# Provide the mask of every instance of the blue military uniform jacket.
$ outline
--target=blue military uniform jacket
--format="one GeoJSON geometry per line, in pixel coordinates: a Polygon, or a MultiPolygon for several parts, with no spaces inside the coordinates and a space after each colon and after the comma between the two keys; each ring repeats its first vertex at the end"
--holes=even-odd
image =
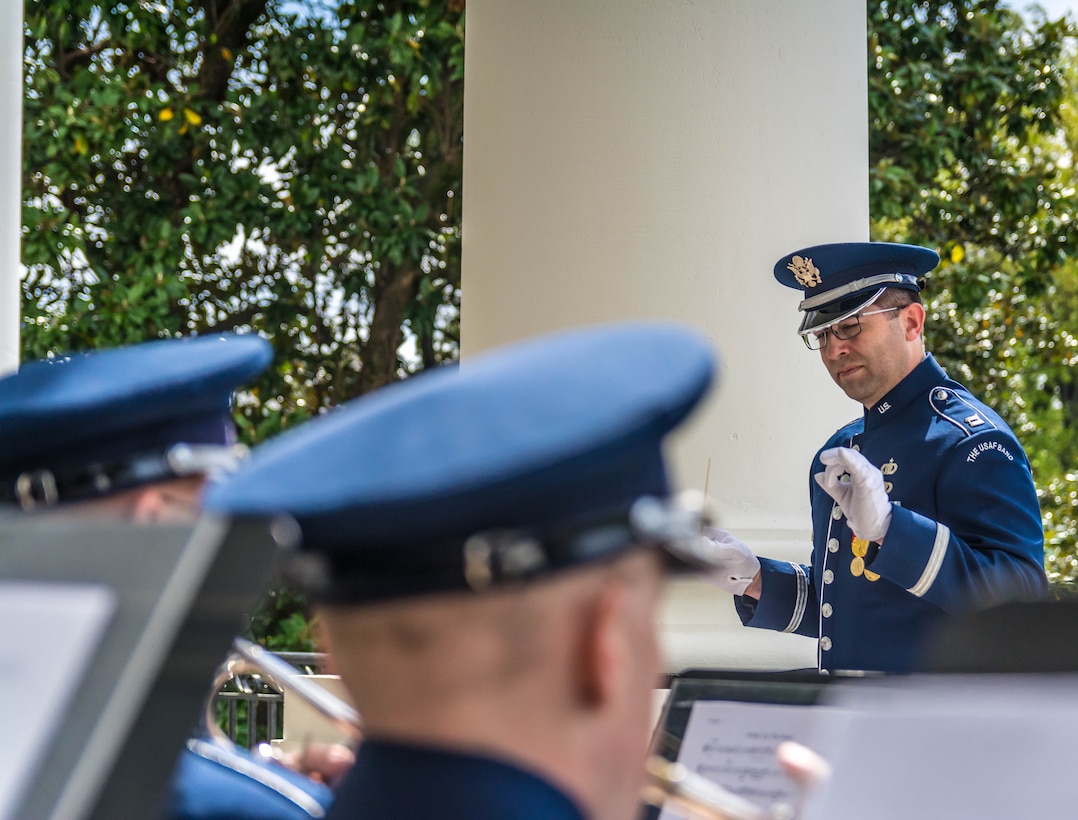
{"type": "MultiPolygon", "coordinates": [[[[819,637],[818,659],[821,670],[870,670],[902,672],[915,668],[935,627],[946,616],[1008,600],[1041,598],[1048,590],[1043,565],[1043,527],[1030,467],[1023,449],[1003,420],[945,373],[930,355],[863,417],[837,431],[821,450],[839,446],[855,448],[884,473],[885,487],[893,504],[892,522],[882,546],[856,540],[839,506],[810,478],[814,549],[809,566],[761,558],[762,594],[758,603],[748,598],[734,598],[744,624],[819,637]]],[[[817,454],[810,473],[824,471],[817,454]]]]}
{"type": "Polygon", "coordinates": [[[179,760],[171,786],[165,818],[169,820],[307,820],[325,817],[326,809],[334,799],[330,788],[285,767],[256,758],[252,753],[240,748],[228,749],[207,741],[195,740],[190,742],[179,760]]]}
{"type": "Polygon", "coordinates": [[[381,820],[415,820],[419,818],[437,818],[441,820],[583,820],[583,815],[568,797],[540,778],[519,768],[488,758],[366,738],[359,746],[356,763],[341,785],[329,814],[330,818],[377,818],[381,820]]]}

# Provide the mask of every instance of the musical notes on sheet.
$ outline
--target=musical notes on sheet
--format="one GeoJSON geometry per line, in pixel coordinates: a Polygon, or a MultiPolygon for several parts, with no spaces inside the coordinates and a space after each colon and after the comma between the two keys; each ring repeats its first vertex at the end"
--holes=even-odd
{"type": "MultiPolygon", "coordinates": [[[[819,720],[821,707],[798,706],[722,701],[696,701],[693,706],[678,759],[686,767],[761,807],[767,807],[778,802],[793,803],[797,802],[797,788],[781,771],[775,757],[775,748],[786,739],[804,742],[819,720]]],[[[672,820],[678,815],[663,811],[659,820],[672,820]]]]}

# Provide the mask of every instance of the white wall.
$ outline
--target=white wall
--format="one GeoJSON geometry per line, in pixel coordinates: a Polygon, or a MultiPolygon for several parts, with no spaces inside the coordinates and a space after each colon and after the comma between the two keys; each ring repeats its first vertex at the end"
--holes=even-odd
{"type": "Polygon", "coordinates": [[[0,120],[6,125],[0,132],[0,376],[17,369],[19,357],[20,288],[21,170],[21,156],[23,24],[22,2],[0,2],[0,120]]]}
{"type": "MultiPolygon", "coordinates": [[[[795,334],[799,293],[776,284],[771,271],[779,256],[803,246],[828,241],[868,239],[866,11],[860,0],[707,0],[469,0],[466,50],[462,355],[556,328],[633,317],[670,318],[699,328],[713,339],[725,364],[720,389],[670,447],[680,486],[702,489],[710,461],[709,496],[717,502],[724,525],[766,554],[805,560],[809,553],[808,463],[817,445],[860,410],[832,385],[816,355],[806,350],[795,334]]],[[[740,627],[728,596],[690,582],[673,589],[664,618],[671,666],[773,667],[815,666],[815,642],[740,627]]]]}

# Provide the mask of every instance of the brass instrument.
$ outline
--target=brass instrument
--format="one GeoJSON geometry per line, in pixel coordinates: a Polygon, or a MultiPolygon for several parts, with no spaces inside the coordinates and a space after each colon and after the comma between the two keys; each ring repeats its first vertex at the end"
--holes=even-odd
{"type": "Polygon", "coordinates": [[[731,792],[708,779],[691,771],[682,764],[670,761],[658,755],[651,755],[645,765],[647,779],[641,796],[648,804],[661,808],[665,806],[675,809],[683,816],[697,818],[701,820],[793,820],[795,813],[792,807],[782,804],[765,809],[731,792]]]}
{"type": "MultiPolygon", "coordinates": [[[[668,805],[683,816],[706,820],[792,820],[797,815],[792,807],[782,804],[765,809],[735,794],[680,764],[652,754],[646,762],[646,781],[640,797],[651,806],[661,807],[668,805]]],[[[290,664],[259,645],[237,637],[233,645],[232,654],[222,667],[214,683],[214,693],[234,675],[257,672],[276,687],[300,697],[334,723],[358,740],[361,733],[361,717],[354,708],[323,688],[309,681],[290,664]]],[[[215,740],[229,746],[232,742],[216,725],[211,697],[205,716],[208,730],[215,740]]]]}
{"type": "MultiPolygon", "coordinates": [[[[214,695],[228,680],[237,675],[256,672],[281,691],[297,695],[358,742],[361,732],[361,719],[358,712],[349,704],[309,680],[291,665],[263,647],[250,641],[237,637],[233,641],[232,653],[219,670],[212,684],[210,697],[205,706],[204,720],[207,732],[215,742],[228,746],[232,745],[231,739],[218,727],[214,710],[214,695]]],[[[259,749],[264,754],[271,754],[268,749],[259,749]]]]}

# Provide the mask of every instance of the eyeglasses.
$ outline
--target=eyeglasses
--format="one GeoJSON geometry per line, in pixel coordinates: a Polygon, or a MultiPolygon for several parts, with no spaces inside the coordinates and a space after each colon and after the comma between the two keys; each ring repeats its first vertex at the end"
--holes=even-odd
{"type": "Polygon", "coordinates": [[[809,332],[801,335],[807,347],[811,350],[819,350],[826,347],[829,334],[842,341],[851,339],[859,335],[862,331],[861,318],[866,316],[900,310],[909,305],[898,306],[855,314],[840,322],[830,327],[817,332],[809,332]]]}

